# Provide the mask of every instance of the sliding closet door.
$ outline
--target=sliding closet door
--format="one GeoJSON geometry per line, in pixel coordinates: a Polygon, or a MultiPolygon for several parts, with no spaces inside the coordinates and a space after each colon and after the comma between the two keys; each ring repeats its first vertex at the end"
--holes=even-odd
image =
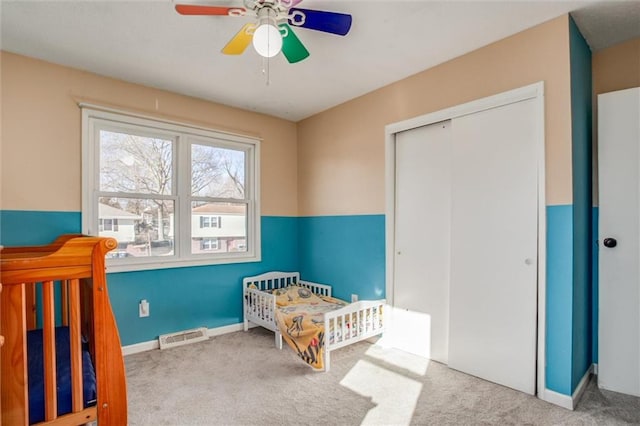
{"type": "Polygon", "coordinates": [[[538,116],[534,100],[527,100],[453,119],[452,125],[452,202],[449,367],[531,394],[535,394],[537,284],[537,181],[537,131],[542,126],[533,118],[538,116]]]}
{"type": "Polygon", "coordinates": [[[443,122],[406,131],[397,134],[395,148],[396,168],[395,243],[394,266],[394,323],[398,323],[398,333],[403,333],[411,340],[398,345],[403,349],[445,363],[447,362],[448,335],[448,297],[451,188],[450,184],[451,166],[451,133],[450,122],[443,122]]]}

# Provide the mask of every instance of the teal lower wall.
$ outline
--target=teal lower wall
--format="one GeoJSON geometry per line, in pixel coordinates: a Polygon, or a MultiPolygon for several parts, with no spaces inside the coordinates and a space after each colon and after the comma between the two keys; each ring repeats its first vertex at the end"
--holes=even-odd
{"type": "Polygon", "coordinates": [[[360,215],[358,216],[328,216],[299,218],[299,232],[300,264],[299,269],[304,279],[321,283],[330,283],[334,288],[334,295],[344,300],[350,300],[352,294],[357,294],[360,299],[377,299],[385,297],[385,215],[360,215]]]}
{"type": "MultiPolygon", "coordinates": [[[[361,215],[293,218],[289,217],[262,217],[262,262],[241,264],[195,267],[108,274],[110,294],[123,345],[128,345],[153,340],[160,334],[201,326],[212,328],[238,323],[242,320],[241,281],[243,277],[271,270],[299,271],[304,279],[332,284],[337,297],[348,300],[353,293],[364,299],[385,298],[385,215],[361,215]],[[138,304],[141,299],[149,300],[151,316],[147,318],[138,318],[138,304]]],[[[546,363],[546,388],[570,396],[574,390],[572,374],[576,361],[574,357],[573,229],[573,205],[547,206],[546,363]]],[[[0,244],[9,245],[40,244],[47,243],[63,232],[80,232],[80,213],[0,211],[0,244]]],[[[597,354],[597,324],[590,324],[592,352],[597,354]]],[[[592,291],[597,302],[597,272],[595,270],[592,291]]],[[[583,307],[595,314],[598,308],[594,307],[583,307]]]]}
{"type": "MultiPolygon", "coordinates": [[[[385,215],[363,215],[295,218],[291,217],[262,217],[262,262],[155,270],[149,271],[114,273],[108,275],[112,307],[118,323],[123,346],[155,339],[158,335],[184,329],[205,326],[210,328],[239,323],[242,319],[241,281],[243,277],[271,270],[299,271],[304,279],[332,284],[335,296],[349,301],[352,293],[363,299],[385,298],[385,215]],[[138,318],[138,302],[145,298],[150,304],[150,318],[138,318]]],[[[81,215],[76,212],[0,211],[0,244],[8,246],[46,244],[62,233],[81,233],[81,215]]]]}
{"type": "MultiPolygon", "coordinates": [[[[123,345],[128,345],[153,340],[161,334],[203,326],[210,328],[236,324],[242,321],[242,307],[241,282],[243,277],[273,270],[295,271],[299,266],[297,240],[298,230],[297,217],[262,217],[262,262],[178,268],[136,272],[114,273],[108,275],[110,297],[123,345]],[[142,298],[150,302],[150,317],[138,318],[138,303],[142,298]]],[[[43,244],[50,242],[61,233],[81,233],[80,212],[67,212],[0,211],[0,244],[8,246],[43,244]]]]}
{"type": "Polygon", "coordinates": [[[597,359],[598,332],[597,317],[598,284],[597,277],[598,248],[585,250],[585,243],[596,247],[598,213],[596,208],[590,209],[591,217],[587,220],[575,214],[575,205],[547,206],[547,248],[546,301],[546,367],[545,382],[548,389],[568,396],[572,395],[583,376],[597,359]],[[576,238],[576,232],[585,234],[576,238]],[[586,264],[589,270],[587,274],[584,270],[586,264]],[[583,259],[588,255],[588,260],[583,259]]]}
{"type": "Polygon", "coordinates": [[[546,295],[546,388],[565,395],[572,395],[573,334],[573,205],[561,205],[559,206],[547,206],[547,262],[546,295]]]}
{"type": "Polygon", "coordinates": [[[26,211],[10,210],[0,210],[0,245],[11,246],[40,245],[50,243],[61,234],[76,233],[81,233],[81,214],[77,212],[26,211]]]}

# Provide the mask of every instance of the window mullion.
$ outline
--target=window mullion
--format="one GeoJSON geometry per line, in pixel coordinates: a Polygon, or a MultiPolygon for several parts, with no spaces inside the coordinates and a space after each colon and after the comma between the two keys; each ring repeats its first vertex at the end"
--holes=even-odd
{"type": "Polygon", "coordinates": [[[176,242],[180,249],[180,257],[186,257],[190,256],[191,250],[191,177],[191,142],[189,137],[182,133],[177,139],[178,148],[176,150],[177,155],[176,168],[176,174],[178,181],[177,188],[178,194],[180,218],[179,225],[180,232],[176,242]]]}

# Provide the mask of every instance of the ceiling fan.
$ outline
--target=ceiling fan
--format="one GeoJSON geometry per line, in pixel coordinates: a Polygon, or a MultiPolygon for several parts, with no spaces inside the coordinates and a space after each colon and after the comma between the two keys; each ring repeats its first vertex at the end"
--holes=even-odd
{"type": "Polygon", "coordinates": [[[299,27],[344,36],[348,33],[351,27],[352,15],[326,11],[305,9],[294,7],[303,0],[244,0],[244,7],[234,7],[199,5],[179,4],[175,6],[176,11],[182,15],[228,16],[234,17],[245,16],[249,10],[255,13],[256,18],[255,22],[245,24],[227,44],[221,52],[230,55],[241,55],[251,42],[260,56],[268,58],[275,56],[281,51],[289,63],[294,63],[302,61],[310,55],[308,51],[293,31],[292,27],[299,27]]]}

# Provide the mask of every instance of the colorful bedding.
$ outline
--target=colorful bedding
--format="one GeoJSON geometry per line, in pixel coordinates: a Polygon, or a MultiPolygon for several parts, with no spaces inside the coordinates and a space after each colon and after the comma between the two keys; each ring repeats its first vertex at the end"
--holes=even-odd
{"type": "Polygon", "coordinates": [[[324,313],[335,310],[347,305],[344,301],[330,297],[313,294],[307,287],[291,286],[285,288],[273,290],[273,293],[276,297],[277,310],[275,316],[276,323],[284,339],[290,347],[294,349],[298,356],[316,370],[324,370],[323,353],[322,349],[325,344],[324,313]]]}

